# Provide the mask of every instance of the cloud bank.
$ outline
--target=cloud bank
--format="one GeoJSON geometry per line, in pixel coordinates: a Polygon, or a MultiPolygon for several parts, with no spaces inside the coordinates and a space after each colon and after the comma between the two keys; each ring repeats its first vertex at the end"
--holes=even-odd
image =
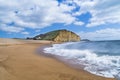
{"type": "Polygon", "coordinates": [[[39,29],[50,26],[51,25],[55,23],[62,23],[66,25],[73,24],[79,25],[83,25],[84,23],[80,21],[78,21],[76,17],[70,14],[75,7],[76,6],[70,6],[66,4],[61,3],[59,6],[59,2],[54,0],[21,0],[23,1],[15,0],[10,0],[6,1],[4,0],[0,0],[1,5],[0,6],[0,20],[1,18],[0,23],[1,23],[0,25],[0,29],[5,31],[12,32],[16,32],[14,31],[15,29],[17,33],[18,32],[21,31],[22,28],[30,28],[35,29],[39,28],[39,29]],[[7,30],[2,27],[8,28],[8,30],[7,30]],[[11,28],[14,30],[13,31],[9,29],[10,28],[11,28]],[[14,26],[14,27],[11,27],[11,25],[14,26]],[[19,29],[16,29],[17,28],[19,29]]]}
{"type": "Polygon", "coordinates": [[[92,27],[105,24],[116,23],[120,23],[120,17],[119,13],[120,15],[120,9],[119,11],[120,7],[120,0],[75,0],[71,1],[73,0],[69,1],[69,0],[66,2],[69,3],[73,4],[73,3],[80,7],[80,9],[76,12],[72,14],[77,15],[79,15],[84,14],[88,12],[93,16],[91,17],[88,24],[85,25],[88,27],[92,27]]]}
{"type": "Polygon", "coordinates": [[[108,28],[105,29],[97,30],[93,32],[82,32],[78,33],[81,37],[83,39],[98,40],[120,40],[120,36],[119,38],[120,33],[120,29],[108,28]]]}
{"type": "Polygon", "coordinates": [[[56,23],[61,23],[68,26],[72,24],[75,25],[79,26],[92,27],[96,27],[100,25],[111,24],[120,24],[120,4],[119,6],[120,0],[61,0],[61,2],[60,2],[56,0],[17,0],[10,0],[4,1],[6,0],[0,0],[0,29],[1,31],[19,33],[24,34],[28,34],[31,32],[27,32],[26,29],[32,29],[36,31],[36,29],[40,29],[39,30],[43,28],[48,27],[56,23]],[[82,21],[77,17],[82,15],[82,14],[90,13],[91,17],[88,21],[88,23],[86,23],[82,21]]]}

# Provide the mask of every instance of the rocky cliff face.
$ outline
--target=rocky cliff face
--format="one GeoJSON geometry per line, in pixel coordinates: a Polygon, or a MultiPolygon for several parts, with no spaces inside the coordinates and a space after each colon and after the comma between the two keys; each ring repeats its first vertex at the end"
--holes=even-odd
{"type": "Polygon", "coordinates": [[[54,40],[54,41],[59,42],[70,42],[68,41],[73,42],[80,41],[80,37],[74,33],[70,31],[65,30],[61,30],[60,32],[59,30],[59,35],[57,35],[55,39],[54,40]]]}
{"type": "Polygon", "coordinates": [[[80,41],[80,37],[76,34],[73,32],[66,30],[56,30],[54,31],[53,31],[43,34],[38,35],[34,37],[34,39],[47,40],[49,40],[57,42],[73,42],[80,41]]]}

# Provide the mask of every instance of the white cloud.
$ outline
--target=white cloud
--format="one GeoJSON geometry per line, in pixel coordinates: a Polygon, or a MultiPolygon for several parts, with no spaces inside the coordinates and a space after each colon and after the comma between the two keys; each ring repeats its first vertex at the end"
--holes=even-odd
{"type": "MultiPolygon", "coordinates": [[[[120,21],[120,0],[74,0],[72,1],[73,0],[69,0],[73,2],[71,3],[74,3],[78,6],[80,6],[80,10],[72,14],[75,15],[79,15],[89,12],[92,16],[92,18],[90,18],[89,23],[88,22],[87,27],[92,27],[100,25],[109,24],[114,23],[114,24],[118,23],[119,25],[120,21]]],[[[68,2],[69,4],[69,1],[67,1],[68,2]]]]}
{"type": "Polygon", "coordinates": [[[119,6],[120,0],[67,0],[63,0],[63,2],[59,4],[57,1],[58,0],[20,0],[22,1],[16,0],[10,0],[6,1],[4,0],[0,0],[0,30],[11,32],[22,32],[26,29],[24,28],[31,28],[35,30],[39,28],[40,29],[46,27],[48,27],[55,23],[62,23],[66,25],[68,25],[72,24],[80,26],[86,23],[79,21],[81,20],[76,17],[79,16],[88,12],[93,16],[90,19],[88,24],[86,24],[87,27],[91,27],[100,25],[105,24],[109,24],[116,23],[120,24],[120,4],[119,6]],[[76,9],[76,7],[80,7],[81,8],[77,11],[72,11],[76,9]],[[6,24],[10,24],[13,23],[15,24],[12,26],[6,24]],[[10,27],[15,28],[12,30],[8,30],[12,28],[10,27]],[[73,4],[71,6],[67,5],[69,4],[73,4]],[[6,26],[1,26],[4,25],[6,26]],[[16,29],[17,28],[19,29],[16,29]]]}
{"type": "Polygon", "coordinates": [[[120,34],[120,29],[108,28],[104,29],[103,29],[92,32],[82,32],[78,33],[81,37],[83,39],[98,40],[120,40],[120,36],[119,38],[120,34]]]}
{"type": "Polygon", "coordinates": [[[10,33],[13,32],[18,33],[24,30],[24,28],[16,27],[12,26],[0,25],[1,26],[3,27],[0,27],[0,30],[5,31],[9,33],[10,31],[10,33]]]}
{"type": "Polygon", "coordinates": [[[79,21],[75,21],[74,24],[80,26],[84,24],[83,22],[79,21]]]}
{"type": "Polygon", "coordinates": [[[28,32],[21,32],[21,34],[28,35],[30,33],[28,32]]]}
{"type": "MultiPolygon", "coordinates": [[[[67,4],[61,3],[60,6],[58,6],[59,2],[58,4],[57,0],[21,0],[23,1],[15,0],[10,0],[6,1],[4,0],[0,0],[0,23],[2,24],[9,24],[13,22],[14,22],[14,26],[18,27],[19,28],[33,28],[31,29],[42,28],[47,27],[55,23],[62,23],[67,25],[72,24],[77,20],[77,18],[71,14],[70,14],[75,7],[76,6],[68,6],[67,4]]],[[[7,28],[9,28],[9,25],[7,25],[6,29],[7,28]]],[[[2,26],[0,26],[0,27],[4,27],[2,26]]]]}

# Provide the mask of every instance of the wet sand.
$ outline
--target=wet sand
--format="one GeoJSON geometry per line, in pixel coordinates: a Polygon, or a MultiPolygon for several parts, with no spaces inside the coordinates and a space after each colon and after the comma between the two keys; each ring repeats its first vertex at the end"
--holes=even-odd
{"type": "Polygon", "coordinates": [[[2,39],[2,40],[0,39],[0,73],[0,80],[116,80],[114,79],[105,78],[91,74],[81,69],[75,69],[53,58],[40,55],[36,54],[36,49],[42,46],[46,45],[50,43],[49,41],[37,41],[15,40],[15,41],[10,39],[10,40],[2,39]],[[8,41],[6,42],[4,42],[4,40],[8,41]],[[17,44],[18,43],[20,44],[17,44]]]}

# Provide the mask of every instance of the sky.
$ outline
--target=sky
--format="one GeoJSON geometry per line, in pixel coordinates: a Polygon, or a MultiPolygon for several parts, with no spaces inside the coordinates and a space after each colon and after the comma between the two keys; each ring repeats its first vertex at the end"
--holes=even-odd
{"type": "Polygon", "coordinates": [[[120,40],[120,0],[0,0],[0,37],[3,38],[22,38],[31,37],[51,31],[61,29],[66,29],[74,32],[79,35],[82,39],[99,40],[120,40]]]}

